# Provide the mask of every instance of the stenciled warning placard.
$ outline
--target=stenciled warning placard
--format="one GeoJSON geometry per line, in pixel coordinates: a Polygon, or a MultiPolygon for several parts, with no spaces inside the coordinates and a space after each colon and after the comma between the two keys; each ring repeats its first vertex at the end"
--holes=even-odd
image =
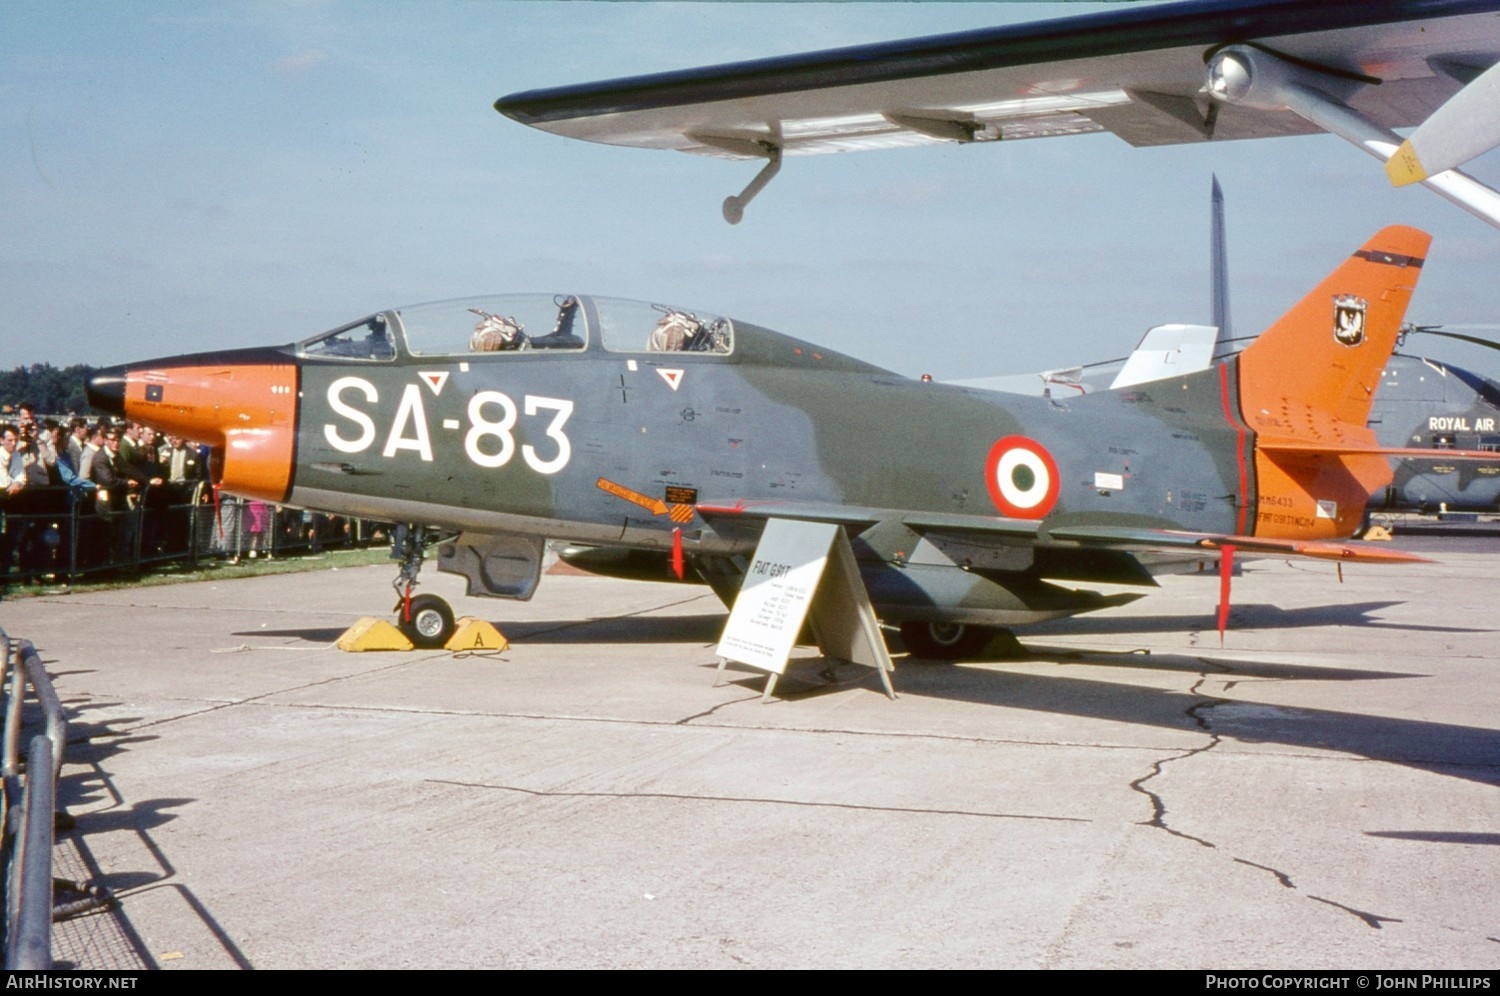
{"type": "Polygon", "coordinates": [[[829,549],[839,527],[835,524],[773,519],[768,520],[717,648],[718,655],[778,674],[783,674],[788,658],[802,628],[827,560],[829,549]]]}

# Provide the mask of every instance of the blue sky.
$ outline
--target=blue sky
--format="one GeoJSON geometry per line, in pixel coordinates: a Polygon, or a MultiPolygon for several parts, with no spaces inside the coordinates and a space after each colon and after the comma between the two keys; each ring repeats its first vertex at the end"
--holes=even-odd
{"type": "MultiPolygon", "coordinates": [[[[506,121],[490,105],[502,94],[541,87],[1088,11],[1094,4],[857,4],[370,2],[69,3],[10,0],[0,11],[0,367],[33,362],[108,364],[201,349],[291,341],[385,307],[488,292],[569,290],[666,301],[752,320],[907,373],[952,377],[1030,371],[1125,354],[1150,324],[1206,321],[1209,176],[1217,172],[1228,196],[1232,298],[1237,332],[1258,332],[1380,226],[1400,222],[1428,229],[1436,239],[1411,315],[1424,323],[1500,323],[1500,233],[1422,189],[1391,190],[1374,160],[1331,136],[1137,150],[1110,136],[790,159],[737,228],[721,221],[718,204],[753,176],[753,164],[572,142],[506,121]]],[[[1496,374],[1495,354],[1436,343],[1427,350],[1496,374]]],[[[1470,164],[1477,178],[1500,187],[1500,153],[1470,164]]]]}

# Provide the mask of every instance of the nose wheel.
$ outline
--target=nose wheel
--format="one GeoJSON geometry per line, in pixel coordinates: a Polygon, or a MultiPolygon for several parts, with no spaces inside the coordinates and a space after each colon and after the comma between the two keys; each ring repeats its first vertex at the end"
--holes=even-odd
{"type": "Polygon", "coordinates": [[[404,598],[397,606],[397,626],[416,647],[426,649],[445,647],[455,630],[455,619],[451,608],[445,600],[429,593],[411,597],[408,603],[404,598]]]}
{"type": "Polygon", "coordinates": [[[392,532],[392,559],[400,561],[400,572],[393,585],[399,596],[395,609],[397,627],[417,648],[432,649],[445,646],[456,630],[454,613],[444,598],[431,594],[412,595],[423,560],[427,528],[415,525],[399,525],[392,532]]]}

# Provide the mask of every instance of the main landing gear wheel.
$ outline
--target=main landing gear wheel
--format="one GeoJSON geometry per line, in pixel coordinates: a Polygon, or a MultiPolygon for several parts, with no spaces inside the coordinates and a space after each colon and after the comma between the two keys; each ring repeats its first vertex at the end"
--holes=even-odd
{"type": "Polygon", "coordinates": [[[452,608],[440,597],[429,593],[412,597],[410,601],[409,618],[399,603],[397,609],[397,626],[416,647],[426,649],[440,648],[446,645],[456,629],[452,608]]]}
{"type": "Polygon", "coordinates": [[[982,650],[996,635],[996,628],[962,623],[909,621],[900,624],[899,630],[903,643],[913,657],[935,660],[955,660],[970,657],[982,650]]]}

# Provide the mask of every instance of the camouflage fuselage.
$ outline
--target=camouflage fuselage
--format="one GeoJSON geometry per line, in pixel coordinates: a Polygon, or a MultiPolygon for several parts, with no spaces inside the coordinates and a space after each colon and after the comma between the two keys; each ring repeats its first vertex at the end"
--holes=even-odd
{"type": "Polygon", "coordinates": [[[1241,531],[1247,521],[1244,439],[1218,371],[1128,392],[1054,401],[913,381],[774,332],[738,323],[733,353],[618,354],[597,344],[565,354],[536,351],[449,358],[399,356],[387,362],[300,361],[295,466],[284,501],[328,511],[489,532],[507,531],[598,542],[665,546],[679,527],[686,545],[720,550],[754,543],[748,536],[724,536],[674,507],[762,500],[979,516],[1041,518],[1049,525],[1099,522],[1217,532],[1241,531]],[[996,502],[995,450],[1004,440],[1028,443],[1056,464],[1055,496],[1032,482],[1007,509],[996,502]]]}

